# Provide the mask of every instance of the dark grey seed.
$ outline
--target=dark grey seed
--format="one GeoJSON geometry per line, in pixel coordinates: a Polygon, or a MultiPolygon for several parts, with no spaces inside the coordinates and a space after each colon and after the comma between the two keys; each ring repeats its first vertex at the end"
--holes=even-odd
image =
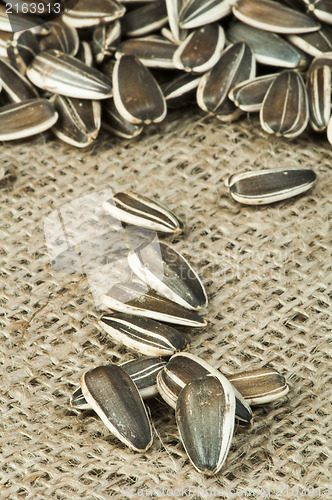
{"type": "Polygon", "coordinates": [[[174,64],[179,69],[191,72],[202,73],[211,69],[219,60],[225,43],[225,36],[224,31],[220,25],[215,23],[216,24],[210,24],[194,31],[183,41],[174,54],[174,64]]]}
{"type": "Polygon", "coordinates": [[[107,294],[101,295],[100,300],[104,305],[112,310],[129,314],[151,318],[159,321],[181,325],[185,326],[200,327],[206,326],[207,322],[194,311],[186,309],[171,301],[160,296],[152,291],[146,291],[145,287],[136,283],[119,283],[111,288],[107,294]]]}
{"type": "Polygon", "coordinates": [[[115,106],[113,99],[107,99],[102,101],[102,127],[108,131],[118,136],[126,139],[130,139],[136,137],[142,132],[143,128],[142,126],[128,122],[120,114],[115,106]]]}
{"type": "Polygon", "coordinates": [[[195,379],[184,387],[179,395],[176,407],[176,420],[182,443],[191,462],[198,471],[210,475],[216,474],[221,468],[227,456],[233,435],[234,428],[235,398],[231,384],[224,378],[208,375],[202,378],[195,379]]]}
{"type": "Polygon", "coordinates": [[[287,394],[289,390],[285,378],[274,369],[265,368],[243,372],[236,374],[227,376],[228,379],[232,384],[242,395],[250,405],[257,405],[271,402],[281,398],[287,394]]]}
{"type": "Polygon", "coordinates": [[[81,61],[85,64],[90,67],[93,66],[93,57],[92,50],[88,42],[86,41],[85,41],[80,42],[80,43],[78,51],[75,57],[81,61]]]}
{"type": "Polygon", "coordinates": [[[57,19],[48,23],[48,27],[51,29],[49,35],[42,37],[39,42],[41,51],[46,51],[54,49],[68,54],[74,56],[77,54],[79,47],[79,37],[76,29],[64,23],[61,19],[57,19]]]}
{"type": "Polygon", "coordinates": [[[320,65],[314,64],[313,69],[309,69],[307,77],[307,86],[309,106],[309,120],[312,127],[315,131],[323,131],[327,128],[331,114],[331,67],[324,65],[320,65]]]}
{"type": "Polygon", "coordinates": [[[254,28],[243,23],[238,22],[231,25],[226,32],[226,38],[233,43],[240,41],[246,41],[251,47],[254,53],[257,62],[263,64],[285,68],[294,68],[306,66],[309,60],[307,55],[302,51],[284,39],[279,35],[254,28]]]}
{"type": "Polygon", "coordinates": [[[230,14],[232,8],[233,0],[191,0],[183,2],[183,6],[179,13],[179,24],[182,28],[189,29],[200,27],[218,20],[230,14]]]}
{"type": "Polygon", "coordinates": [[[181,220],[172,213],[169,209],[159,202],[130,191],[116,193],[113,198],[104,203],[103,207],[111,216],[125,223],[157,231],[174,234],[180,234],[184,229],[184,225],[181,220]]]}
{"type": "Polygon", "coordinates": [[[103,99],[112,96],[112,84],[109,78],[96,69],[88,66],[74,57],[56,50],[52,50],[38,54],[27,70],[27,76],[36,86],[55,93],[72,97],[84,99],[103,99]]]}
{"type": "Polygon", "coordinates": [[[254,56],[250,47],[246,42],[238,42],[225,50],[217,64],[207,73],[202,77],[197,90],[197,101],[202,110],[215,114],[221,121],[228,121],[238,118],[242,112],[235,105],[228,97],[229,91],[235,86],[243,81],[254,77],[256,68],[254,56]]]}
{"type": "Polygon", "coordinates": [[[148,356],[171,356],[177,351],[185,350],[189,345],[184,334],[170,326],[148,318],[132,316],[125,314],[118,313],[101,316],[99,325],[116,341],[121,343],[127,347],[148,356]]]}
{"type": "Polygon", "coordinates": [[[316,175],[312,170],[294,167],[295,168],[281,168],[248,172],[232,175],[227,182],[230,193],[235,200],[241,203],[252,205],[258,205],[271,203],[292,197],[309,190],[313,185],[316,179],[316,175]]]}
{"type": "Polygon", "coordinates": [[[60,139],[67,143],[77,147],[86,147],[92,143],[98,135],[101,123],[101,107],[100,102],[83,99],[78,99],[57,95],[51,99],[59,116],[58,120],[51,131],[60,139]]]}
{"type": "Polygon", "coordinates": [[[269,75],[266,75],[247,80],[235,86],[229,93],[229,97],[242,111],[251,112],[255,112],[260,111],[265,95],[273,80],[276,78],[277,74],[273,74],[269,75]]]}
{"type": "Polygon", "coordinates": [[[202,75],[197,75],[189,73],[185,73],[175,77],[170,81],[166,83],[161,85],[162,90],[168,107],[175,108],[187,105],[187,104],[196,102],[196,90],[202,75]]]}
{"type": "Polygon", "coordinates": [[[304,131],[308,124],[309,118],[309,109],[307,91],[302,76],[298,73],[294,71],[284,71],[278,75],[276,79],[271,84],[265,96],[260,112],[260,122],[263,129],[268,133],[291,138],[298,136],[304,131]]]}
{"type": "Polygon", "coordinates": [[[124,55],[116,62],[113,73],[113,80],[114,102],[119,112],[124,119],[132,123],[140,124],[142,123],[149,124],[153,122],[160,122],[165,118],[167,110],[165,99],[157,82],[149,70],[136,57],[124,55]]]}
{"type": "Polygon", "coordinates": [[[20,70],[22,74],[26,73],[27,68],[34,58],[40,51],[38,41],[35,35],[28,30],[21,32],[17,33],[13,33],[9,41],[7,49],[7,54],[12,64],[20,70]]]}
{"type": "Polygon", "coordinates": [[[332,24],[332,7],[331,0],[316,0],[314,1],[309,3],[308,7],[307,7],[309,11],[313,13],[317,19],[328,24],[332,24]]]}
{"type": "Polygon", "coordinates": [[[174,53],[177,47],[175,44],[161,37],[151,37],[129,39],[121,43],[116,54],[117,59],[124,54],[136,57],[147,67],[153,67],[171,69],[175,68],[173,60],[174,53]]]}
{"type": "Polygon", "coordinates": [[[96,26],[96,25],[109,23],[122,17],[125,13],[125,8],[121,3],[114,0],[79,0],[74,7],[69,10],[62,16],[62,20],[69,25],[76,28],[84,28],[96,26]]]}
{"type": "Polygon", "coordinates": [[[122,27],[126,35],[136,37],[143,36],[158,30],[166,24],[168,20],[166,6],[164,0],[157,0],[134,9],[126,13],[123,19],[122,27]]]}
{"type": "Polygon", "coordinates": [[[99,416],[110,431],[125,444],[136,451],[145,451],[151,446],[153,438],[151,425],[144,404],[136,386],[130,377],[121,367],[114,365],[102,366],[86,372],[81,378],[81,389],[86,400],[99,416]]]}
{"type": "Polygon", "coordinates": [[[8,98],[10,102],[19,102],[40,97],[39,96],[37,90],[33,87],[29,80],[10,64],[8,60],[4,59],[0,59],[0,82],[2,83],[2,87],[8,98]]]}
{"type": "Polygon", "coordinates": [[[299,35],[292,35],[288,36],[288,40],[296,46],[305,52],[313,57],[318,57],[324,53],[332,50],[332,29],[328,26],[323,26],[320,30],[310,33],[299,35]]]}
{"type": "Polygon", "coordinates": [[[162,242],[154,241],[151,243],[145,243],[130,253],[128,257],[129,264],[131,268],[140,279],[161,295],[175,302],[184,307],[191,309],[198,309],[207,306],[207,297],[203,286],[199,278],[186,259],[171,247],[162,242]]]}
{"type": "Polygon", "coordinates": [[[10,104],[0,108],[0,140],[11,140],[25,138],[42,132],[52,127],[57,120],[58,116],[52,104],[45,99],[34,99],[23,102],[10,104]]]}
{"type": "Polygon", "coordinates": [[[103,25],[95,27],[93,32],[92,39],[92,48],[95,59],[97,64],[101,64],[105,58],[110,57],[117,49],[120,40],[121,34],[121,25],[119,21],[115,21],[112,23],[107,25],[103,25]]]}
{"type": "Polygon", "coordinates": [[[241,21],[256,28],[275,33],[286,34],[305,33],[318,30],[321,26],[316,20],[300,12],[290,8],[278,2],[269,0],[260,0],[258,3],[257,0],[237,0],[236,4],[232,7],[233,14],[241,21]]]}

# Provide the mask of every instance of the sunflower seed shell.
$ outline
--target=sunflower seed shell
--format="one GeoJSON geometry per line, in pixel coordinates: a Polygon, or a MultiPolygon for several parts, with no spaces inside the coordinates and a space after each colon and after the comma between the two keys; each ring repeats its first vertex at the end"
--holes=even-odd
{"type": "Polygon", "coordinates": [[[235,86],[229,93],[229,97],[242,111],[251,112],[256,112],[260,111],[266,93],[272,82],[276,78],[277,74],[273,74],[269,75],[266,75],[247,80],[235,86]]]}
{"type": "Polygon", "coordinates": [[[179,13],[179,26],[186,29],[193,29],[216,21],[226,16],[231,13],[232,5],[234,0],[190,0],[183,2],[182,8],[179,13]]]}
{"type": "Polygon", "coordinates": [[[297,35],[290,35],[287,37],[289,41],[300,49],[308,54],[313,57],[317,57],[324,54],[326,52],[330,52],[332,49],[332,29],[328,26],[324,26],[319,30],[315,32],[297,35]]]}
{"type": "Polygon", "coordinates": [[[59,17],[57,20],[51,21],[47,24],[50,29],[50,33],[39,40],[40,50],[42,52],[55,49],[73,56],[77,54],[79,47],[80,42],[77,30],[63,22],[59,17]]]}
{"type": "Polygon", "coordinates": [[[242,395],[250,405],[258,405],[273,402],[283,397],[288,393],[289,389],[284,377],[275,370],[268,368],[263,368],[255,370],[243,372],[236,374],[227,376],[228,379],[242,395]]]}
{"type": "Polygon", "coordinates": [[[327,128],[331,114],[331,67],[324,65],[321,66],[314,64],[313,70],[309,69],[307,79],[307,86],[309,106],[310,124],[315,131],[323,131],[327,128]]]}
{"type": "Polygon", "coordinates": [[[102,101],[102,127],[108,131],[122,138],[129,139],[133,138],[137,136],[143,131],[143,127],[141,125],[133,124],[125,120],[119,112],[115,106],[113,99],[106,99],[102,101]]]}
{"type": "Polygon", "coordinates": [[[109,23],[124,16],[125,12],[125,7],[120,3],[115,0],[80,0],[74,7],[69,10],[62,16],[62,20],[71,27],[78,28],[85,28],[97,26],[97,25],[109,23]]]}
{"type": "Polygon", "coordinates": [[[16,103],[40,97],[39,96],[37,90],[33,87],[27,78],[23,75],[15,68],[10,64],[8,60],[0,58],[0,81],[2,84],[3,91],[5,92],[10,102],[16,102],[16,103]]]}
{"type": "Polygon", "coordinates": [[[28,30],[21,32],[17,33],[13,33],[9,41],[7,49],[7,55],[13,66],[17,67],[23,75],[26,73],[27,68],[34,58],[40,51],[38,40],[34,34],[28,30]]]}
{"type": "Polygon", "coordinates": [[[115,55],[116,59],[120,57],[124,54],[136,57],[147,67],[163,68],[168,69],[174,69],[175,67],[173,60],[174,53],[177,48],[175,44],[161,37],[154,37],[150,36],[150,37],[135,38],[129,39],[121,43],[115,55]]]}
{"type": "Polygon", "coordinates": [[[158,0],[136,8],[129,12],[124,16],[122,25],[126,36],[133,37],[137,37],[147,35],[161,28],[166,24],[168,20],[166,6],[164,0],[158,0]]]}

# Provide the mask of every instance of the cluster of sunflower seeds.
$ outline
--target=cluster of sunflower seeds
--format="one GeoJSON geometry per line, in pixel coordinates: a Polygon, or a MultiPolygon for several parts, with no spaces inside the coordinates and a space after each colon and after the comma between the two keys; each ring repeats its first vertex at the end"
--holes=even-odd
{"type": "Polygon", "coordinates": [[[18,139],[51,129],[58,138],[76,147],[86,147],[96,139],[101,126],[115,135],[128,139],[139,135],[146,125],[164,120],[168,109],[195,103],[203,110],[223,121],[235,120],[245,112],[260,112],[260,125],[267,133],[292,138],[302,133],[309,124],[317,132],[327,131],[328,140],[332,143],[331,93],[332,41],[332,2],[299,0],[272,1],[268,0],[151,0],[137,4],[134,0],[81,0],[60,18],[31,28],[32,22],[29,16],[11,15],[10,23],[4,5],[0,5],[0,135],[1,140],[18,139]],[[11,34],[12,25],[22,30],[11,34]]]}
{"type": "MultiPolygon", "coordinates": [[[[82,375],[79,388],[72,394],[71,405],[76,409],[93,409],[112,433],[125,444],[136,451],[144,452],[151,446],[153,439],[152,426],[143,400],[160,395],[176,413],[176,420],[181,440],[191,462],[198,471],[210,475],[216,474],[221,468],[227,456],[231,444],[236,421],[242,425],[250,424],[252,417],[251,406],[275,401],[288,393],[288,387],[283,376],[273,369],[263,368],[231,375],[223,374],[198,357],[185,351],[189,349],[188,335],[174,326],[203,327],[208,323],[196,312],[207,307],[207,295],[199,278],[186,259],[170,246],[153,238],[128,253],[128,263],[135,277],[132,282],[115,284],[110,291],[100,297],[101,302],[112,311],[100,318],[99,325],[116,342],[145,356],[119,365],[111,364],[93,368],[82,375]]],[[[103,205],[107,213],[123,223],[166,234],[180,234],[184,228],[183,223],[162,204],[131,192],[120,192],[103,205]]]]}

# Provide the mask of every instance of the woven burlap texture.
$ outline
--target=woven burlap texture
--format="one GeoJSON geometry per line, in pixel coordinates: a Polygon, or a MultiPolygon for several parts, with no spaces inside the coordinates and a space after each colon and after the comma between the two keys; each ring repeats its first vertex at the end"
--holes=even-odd
{"type": "Polygon", "coordinates": [[[331,310],[328,305],[331,288],[331,149],[324,137],[307,132],[297,140],[290,141],[266,135],[260,128],[257,119],[245,117],[237,123],[227,124],[190,110],[171,112],[164,123],[148,127],[136,140],[126,141],[102,133],[94,145],[86,150],[78,150],[55,139],[51,133],[1,145],[1,162],[5,175],[1,182],[1,407],[1,498],[64,499],[151,498],[236,498],[301,498],[330,498],[331,434],[331,358],[329,348],[331,337],[331,310]],[[69,406],[69,399],[83,372],[98,365],[129,360],[138,355],[112,341],[98,326],[98,313],[86,277],[79,275],[66,275],[51,268],[44,238],[44,220],[51,212],[80,197],[95,193],[106,188],[116,191],[130,189],[163,202],[187,223],[185,235],[164,238],[186,256],[200,276],[208,293],[207,328],[190,330],[191,351],[228,374],[270,365],[284,374],[290,386],[289,394],[279,401],[255,409],[252,427],[237,426],[226,462],[218,476],[209,477],[199,474],[190,463],[180,442],[173,411],[160,398],[148,404],[155,430],[153,446],[144,454],[135,453],[119,442],[92,412],[76,412],[69,406]],[[298,166],[314,168],[318,178],[316,185],[306,194],[271,205],[255,207],[241,205],[231,199],[224,184],[228,175],[246,170],[298,166]]]}

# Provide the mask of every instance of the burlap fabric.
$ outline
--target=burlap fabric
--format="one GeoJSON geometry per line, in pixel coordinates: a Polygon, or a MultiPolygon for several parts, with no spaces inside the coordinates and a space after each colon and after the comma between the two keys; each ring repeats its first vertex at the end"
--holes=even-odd
{"type": "Polygon", "coordinates": [[[260,129],[256,117],[225,125],[196,111],[172,111],[164,123],[148,128],[138,140],[124,141],[103,133],[91,149],[80,151],[58,141],[51,134],[1,145],[1,162],[5,175],[1,182],[1,428],[1,498],[67,499],[146,498],[255,498],[332,498],[329,470],[331,463],[331,397],[329,344],[331,340],[331,310],[328,303],[331,290],[331,149],[325,138],[308,132],[293,142],[265,135],[260,129]],[[228,374],[269,365],[284,373],[290,386],[290,394],[278,402],[254,409],[254,423],[249,429],[237,426],[228,457],[220,473],[212,479],[199,474],[188,461],[178,436],[173,411],[159,399],[149,405],[155,430],[154,444],[146,454],[137,454],[122,445],[91,412],[76,413],[69,407],[69,398],[84,371],[98,365],[132,359],[136,355],[119,345],[115,345],[97,325],[98,315],[86,278],[79,275],[62,275],[50,267],[44,239],[44,220],[52,211],[80,197],[106,188],[116,191],[130,189],[161,200],[186,221],[187,229],[184,236],[166,239],[190,260],[205,284],[209,298],[208,327],[190,332],[191,350],[228,374]],[[223,181],[229,174],[245,170],[299,165],[314,168],[319,178],[311,192],[293,199],[262,207],[241,206],[229,197],[223,181]]]}

